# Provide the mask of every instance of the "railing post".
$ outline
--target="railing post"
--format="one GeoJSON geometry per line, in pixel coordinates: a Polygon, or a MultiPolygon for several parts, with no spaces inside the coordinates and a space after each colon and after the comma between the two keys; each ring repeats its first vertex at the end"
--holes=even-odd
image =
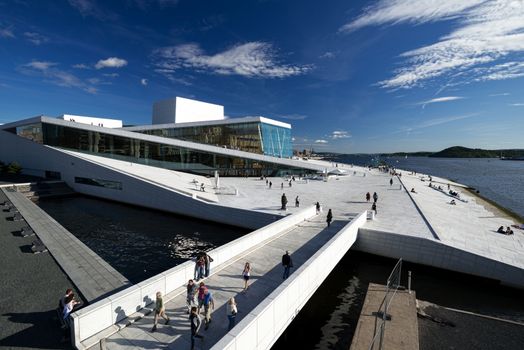
{"type": "Polygon", "coordinates": [[[411,294],[411,278],[412,276],[411,271],[408,271],[408,293],[411,294]]]}

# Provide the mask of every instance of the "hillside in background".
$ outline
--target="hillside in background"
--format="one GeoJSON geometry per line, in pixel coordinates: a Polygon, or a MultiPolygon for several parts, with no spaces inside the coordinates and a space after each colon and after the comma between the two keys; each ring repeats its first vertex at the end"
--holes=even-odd
{"type": "Polygon", "coordinates": [[[524,157],[524,149],[498,150],[493,150],[475,149],[458,146],[454,146],[432,154],[428,157],[453,158],[502,158],[500,157],[509,158],[519,158],[524,157]]]}

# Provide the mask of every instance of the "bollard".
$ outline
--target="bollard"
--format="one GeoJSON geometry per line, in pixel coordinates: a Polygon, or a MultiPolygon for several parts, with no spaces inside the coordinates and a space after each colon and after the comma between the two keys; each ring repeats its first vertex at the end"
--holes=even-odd
{"type": "Polygon", "coordinates": [[[411,271],[408,271],[408,293],[411,294],[411,271]]]}

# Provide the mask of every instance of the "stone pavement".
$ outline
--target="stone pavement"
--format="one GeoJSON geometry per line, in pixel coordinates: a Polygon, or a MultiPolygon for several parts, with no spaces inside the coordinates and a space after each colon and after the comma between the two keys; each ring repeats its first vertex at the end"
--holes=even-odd
{"type": "MultiPolygon", "coordinates": [[[[449,204],[453,198],[428,186],[427,178],[423,183],[419,176],[409,175],[404,171],[402,179],[408,189],[414,188],[417,193],[411,194],[414,200],[424,213],[430,224],[437,233],[442,242],[451,246],[515,266],[524,269],[524,230],[513,228],[514,234],[509,236],[495,232],[501,226],[508,227],[516,222],[506,216],[501,216],[488,210],[480,198],[457,186],[451,186],[452,190],[459,192],[461,199],[466,199],[468,203],[456,200],[456,205],[449,204]]],[[[447,185],[441,185],[446,191],[447,185]]]]}
{"type": "Polygon", "coordinates": [[[2,189],[3,193],[15,206],[49,251],[53,257],[79,290],[86,300],[90,302],[96,299],[107,295],[131,284],[128,280],[51,217],[21,193],[17,192],[12,192],[2,189]]]}
{"type": "MultiPolygon", "coordinates": [[[[419,350],[419,344],[416,299],[415,292],[409,293],[405,290],[398,290],[394,296],[388,310],[391,319],[386,321],[383,340],[384,349],[393,350],[419,350]]],[[[370,349],[374,335],[377,318],[375,314],[380,308],[385,295],[386,286],[370,283],[351,345],[351,350],[366,350],[370,349]]],[[[372,349],[379,349],[379,343],[377,338],[372,349]]]]}
{"type": "Polygon", "coordinates": [[[406,193],[401,189],[398,180],[391,187],[389,181],[390,177],[375,170],[370,171],[361,167],[339,164],[339,169],[343,169],[349,172],[347,176],[332,177],[326,182],[320,180],[298,181],[292,182],[292,187],[289,187],[288,182],[281,178],[267,178],[274,184],[270,190],[266,185],[265,181],[255,178],[220,178],[221,185],[238,188],[238,196],[219,195],[219,203],[223,205],[276,214],[280,214],[280,197],[285,193],[289,203],[289,212],[293,213],[296,209],[294,207],[295,197],[299,196],[301,206],[314,204],[318,201],[322,206],[325,213],[331,207],[335,216],[348,218],[371,208],[372,200],[368,203],[365,198],[366,192],[377,193],[379,197],[377,204],[377,215],[375,220],[368,222],[365,227],[371,229],[433,239],[433,235],[406,193]],[[283,182],[284,188],[280,189],[283,182]]]}
{"type": "MultiPolygon", "coordinates": [[[[316,216],[296,226],[284,234],[269,242],[260,245],[243,256],[238,256],[225,264],[221,270],[213,272],[211,276],[205,280],[215,300],[215,308],[209,330],[202,329],[200,333],[206,337],[203,344],[197,338],[196,343],[198,349],[208,349],[227,333],[228,320],[226,316],[225,303],[231,297],[235,297],[238,305],[237,323],[261,302],[281,283],[283,270],[280,259],[286,250],[290,250],[294,266],[292,273],[340,230],[348,222],[335,219],[330,228],[326,227],[324,214],[316,216]],[[241,274],[246,261],[250,262],[252,266],[251,284],[247,292],[242,292],[243,286],[243,280],[241,274]]],[[[170,325],[164,325],[161,320],[157,332],[151,333],[153,314],[147,316],[106,339],[106,349],[150,348],[186,349],[190,347],[190,338],[189,323],[185,305],[185,287],[179,289],[179,294],[166,303],[166,313],[171,319],[170,325]]]]}

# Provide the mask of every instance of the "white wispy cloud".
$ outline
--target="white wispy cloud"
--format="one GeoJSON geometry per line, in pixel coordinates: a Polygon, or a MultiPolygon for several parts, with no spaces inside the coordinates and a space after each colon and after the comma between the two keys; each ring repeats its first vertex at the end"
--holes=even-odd
{"type": "Polygon", "coordinates": [[[507,92],[503,93],[499,93],[493,94],[488,95],[491,97],[502,96],[508,96],[511,94],[507,92]]]}
{"type": "Polygon", "coordinates": [[[96,69],[109,68],[120,68],[125,66],[129,63],[124,59],[123,59],[115,57],[111,57],[106,59],[98,61],[95,66],[96,69]]]}
{"type": "Polygon", "coordinates": [[[4,29],[0,29],[0,38],[15,38],[15,36],[13,30],[10,28],[2,28],[4,29]]]}
{"type": "Polygon", "coordinates": [[[502,80],[515,78],[524,77],[524,62],[517,62],[514,61],[496,65],[492,67],[482,68],[476,69],[480,76],[476,79],[477,81],[498,80],[502,80]]]}
{"type": "Polygon", "coordinates": [[[105,73],[101,75],[104,75],[102,76],[113,78],[119,77],[119,74],[117,73],[105,73]]]}
{"type": "Polygon", "coordinates": [[[319,56],[319,58],[324,59],[330,59],[336,57],[336,54],[332,52],[328,51],[323,54],[319,56]]]}
{"type": "Polygon", "coordinates": [[[422,108],[425,108],[426,105],[429,104],[446,102],[464,99],[464,97],[456,96],[447,96],[443,97],[435,98],[432,99],[416,103],[416,105],[422,105],[422,108]]]}
{"type": "Polygon", "coordinates": [[[455,18],[459,15],[464,13],[467,9],[483,3],[486,0],[442,0],[438,1],[430,0],[381,0],[374,5],[366,8],[363,14],[353,21],[342,26],[339,30],[342,32],[348,32],[371,25],[394,24],[405,22],[417,23],[418,24],[428,22],[455,18]]]}
{"type": "Polygon", "coordinates": [[[403,127],[393,133],[410,132],[421,129],[427,128],[460,120],[471,118],[479,115],[479,113],[471,113],[469,114],[443,117],[426,120],[414,125],[403,127]]]}
{"type": "Polygon", "coordinates": [[[92,16],[100,20],[114,20],[118,18],[118,15],[103,8],[99,6],[97,0],[68,0],[69,4],[74,8],[84,17],[92,16]]]}
{"type": "Polygon", "coordinates": [[[49,41],[49,39],[41,34],[36,32],[25,32],[24,35],[25,39],[37,46],[49,41]]]}
{"type": "Polygon", "coordinates": [[[303,120],[307,118],[307,116],[302,114],[289,114],[287,115],[278,115],[277,117],[279,118],[291,120],[303,120]]]}
{"type": "Polygon", "coordinates": [[[38,70],[45,71],[49,69],[51,67],[57,65],[57,63],[45,61],[33,61],[29,63],[24,66],[32,68],[38,70]]]}
{"type": "Polygon", "coordinates": [[[85,64],[75,64],[71,67],[78,69],[91,69],[91,67],[85,64]]]}
{"type": "Polygon", "coordinates": [[[322,139],[319,139],[315,140],[315,143],[318,144],[326,144],[329,142],[326,140],[322,139]]]}
{"type": "Polygon", "coordinates": [[[417,104],[422,105],[434,103],[446,102],[451,101],[457,100],[464,99],[464,97],[456,96],[445,96],[447,97],[443,97],[435,98],[417,103],[417,104]]]}
{"type": "Polygon", "coordinates": [[[148,80],[144,78],[140,80],[141,84],[141,85],[146,86],[148,85],[148,80]]]}
{"type": "Polygon", "coordinates": [[[511,106],[524,106],[524,103],[513,103],[511,104],[509,105],[511,106]]]}
{"type": "Polygon", "coordinates": [[[349,132],[347,131],[340,130],[337,130],[333,131],[330,137],[333,139],[341,139],[350,138],[351,136],[349,132]]]}
{"type": "Polygon", "coordinates": [[[503,62],[511,56],[524,54],[524,3],[520,0],[511,1],[505,0],[442,0],[438,1],[428,0],[380,0],[376,4],[365,9],[362,15],[339,29],[343,32],[350,32],[366,26],[375,25],[406,23],[419,24],[453,19],[456,23],[455,29],[433,44],[406,52],[401,55],[405,60],[404,65],[395,72],[392,78],[379,82],[380,86],[391,89],[408,88],[424,85],[425,82],[438,77],[446,77],[461,76],[462,82],[509,79],[523,76],[523,68],[515,62],[503,62]]]}
{"type": "Polygon", "coordinates": [[[198,44],[187,44],[176,46],[166,47],[158,49],[153,52],[153,58],[156,71],[167,76],[172,76],[177,69],[186,68],[194,69],[199,72],[209,72],[224,75],[237,75],[248,77],[281,78],[303,74],[309,71],[313,67],[309,65],[300,65],[284,64],[279,62],[276,51],[271,44],[263,42],[249,42],[244,44],[238,44],[227,50],[213,55],[208,55],[202,50],[198,44]]]}
{"type": "Polygon", "coordinates": [[[97,89],[90,84],[86,83],[76,76],[66,71],[56,68],[57,63],[45,61],[33,61],[19,67],[19,69],[23,74],[44,77],[46,81],[58,86],[65,87],[71,87],[78,88],[92,94],[96,93],[97,89]]]}

